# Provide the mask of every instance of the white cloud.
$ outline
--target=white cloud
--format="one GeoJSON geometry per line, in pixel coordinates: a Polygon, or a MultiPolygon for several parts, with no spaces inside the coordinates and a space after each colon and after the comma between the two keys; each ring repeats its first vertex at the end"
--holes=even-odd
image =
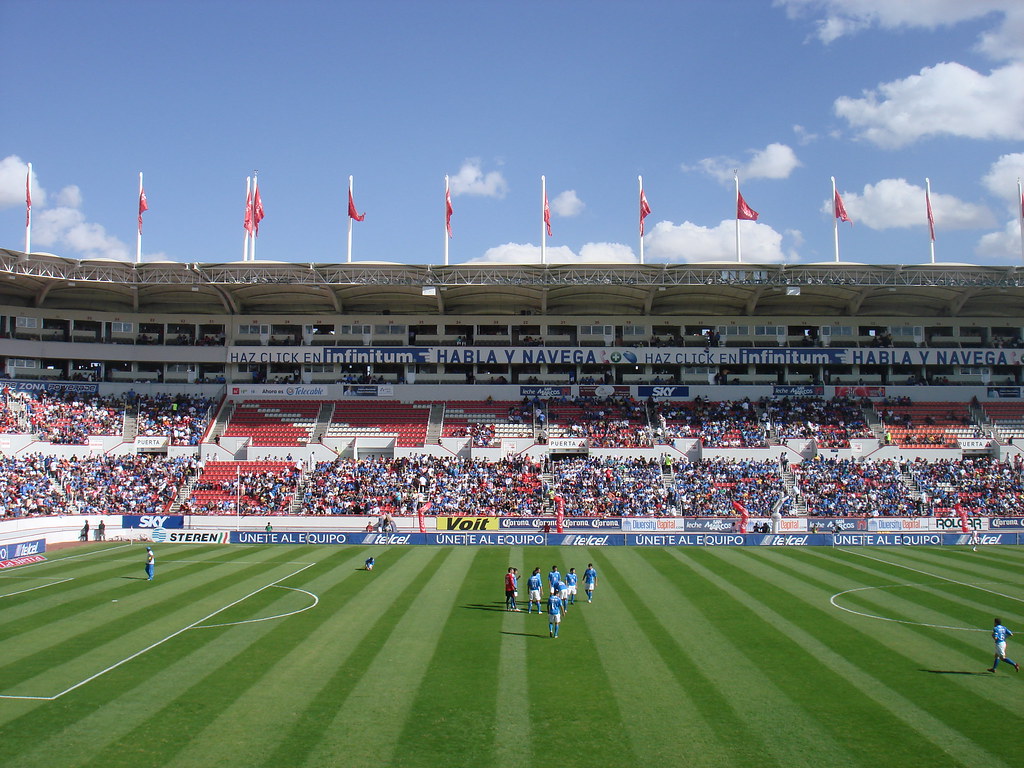
{"type": "Polygon", "coordinates": [[[797,138],[798,143],[802,145],[810,144],[818,139],[818,134],[812,133],[805,127],[799,124],[793,124],[793,131],[797,138]]]}
{"type": "Polygon", "coordinates": [[[578,197],[575,190],[566,190],[553,199],[550,203],[551,211],[556,215],[562,217],[573,217],[579,215],[586,206],[578,197]]]}
{"type": "Polygon", "coordinates": [[[466,195],[499,198],[504,198],[507,192],[508,185],[502,174],[498,171],[491,171],[485,174],[482,169],[480,158],[466,159],[456,175],[450,177],[450,189],[453,196],[466,195]]]}
{"type": "Polygon", "coordinates": [[[103,258],[121,260],[128,260],[130,255],[129,247],[117,238],[108,234],[102,225],[87,221],[83,212],[75,207],[61,206],[44,210],[33,218],[33,243],[51,249],[55,246],[61,247],[74,251],[82,258],[103,258]]]}
{"type": "MultiPolygon", "coordinates": [[[[26,183],[27,163],[23,161],[16,155],[10,155],[0,160],[0,208],[26,206],[26,183]]],[[[39,185],[36,173],[33,169],[31,185],[31,192],[33,208],[45,206],[47,199],[47,192],[39,185]]]]}
{"type": "Polygon", "coordinates": [[[747,180],[764,178],[771,179],[779,179],[788,178],[792,171],[801,164],[792,148],[787,145],[779,143],[772,143],[759,150],[747,150],[752,156],[748,162],[742,163],[735,158],[723,156],[700,159],[695,166],[683,166],[683,170],[698,170],[722,182],[733,180],[734,171],[738,170],[741,178],[747,180]]]}
{"type": "Polygon", "coordinates": [[[77,185],[70,185],[61,189],[57,196],[56,204],[61,207],[80,208],[82,204],[82,197],[80,189],[77,185]]]}
{"type": "Polygon", "coordinates": [[[976,255],[988,261],[1003,261],[1018,264],[1022,257],[1021,246],[1021,232],[1019,220],[1015,218],[1007,222],[1002,230],[986,234],[980,238],[975,248],[976,255]]]}
{"type": "Polygon", "coordinates": [[[1014,153],[1002,156],[990,166],[989,172],[983,177],[982,181],[986,189],[996,197],[1005,200],[1014,216],[1018,214],[1019,202],[1017,180],[1024,176],[1024,153],[1014,153]]]}
{"type": "Polygon", "coordinates": [[[861,98],[841,97],[834,102],[835,114],[846,119],[862,138],[884,148],[899,148],[926,136],[949,135],[978,139],[1024,139],[1024,64],[1012,64],[984,75],[956,62],[945,62],[921,69],[920,74],[882,84],[877,89],[865,92],[861,98]]]}
{"type": "MultiPolygon", "coordinates": [[[[712,228],[706,227],[687,221],[677,225],[667,221],[660,222],[648,233],[644,256],[652,260],[675,262],[732,261],[736,258],[735,221],[729,219],[712,228]]],[[[782,245],[783,235],[767,225],[754,222],[741,222],[741,254],[744,263],[776,263],[794,260],[796,254],[784,252],[782,245]]]]}
{"type": "MultiPolygon", "coordinates": [[[[876,185],[866,184],[862,193],[840,191],[848,215],[855,222],[876,230],[922,226],[927,226],[926,197],[924,187],[910,184],[904,178],[880,180],[876,185]]],[[[951,195],[936,193],[933,187],[931,198],[933,213],[937,229],[972,229],[994,226],[995,220],[990,210],[984,206],[965,202],[951,195]]],[[[832,215],[832,199],[824,201],[822,211],[832,215]]]]}
{"type": "Polygon", "coordinates": [[[896,30],[912,28],[935,29],[941,26],[952,26],[965,21],[981,19],[993,15],[991,22],[994,28],[981,34],[977,48],[996,60],[1019,59],[1024,39],[1024,13],[1020,0],[776,0],[776,4],[784,7],[790,17],[816,16],[816,37],[822,42],[828,44],[840,38],[876,26],[885,30],[896,30]]]}
{"type": "MultiPolygon", "coordinates": [[[[628,245],[614,243],[585,243],[578,254],[567,246],[546,247],[546,261],[550,264],[583,263],[636,263],[639,259],[628,245]]],[[[541,264],[541,250],[539,246],[531,244],[507,243],[487,249],[482,257],[471,259],[467,263],[541,264]]]]}

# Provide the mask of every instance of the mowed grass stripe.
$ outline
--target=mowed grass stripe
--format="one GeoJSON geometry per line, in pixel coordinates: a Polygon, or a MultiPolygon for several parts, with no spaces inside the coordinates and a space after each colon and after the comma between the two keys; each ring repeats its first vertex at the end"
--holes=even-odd
{"type": "MultiPolygon", "coordinates": [[[[902,658],[896,664],[869,634],[854,633],[824,611],[807,611],[791,593],[775,584],[771,574],[751,578],[737,558],[741,553],[720,548],[710,553],[674,553],[712,583],[733,594],[736,600],[757,614],[812,659],[834,671],[839,678],[828,681],[827,690],[840,703],[847,723],[864,717],[860,728],[840,733],[875,759],[894,763],[942,764],[945,755],[964,765],[1006,766],[1002,759],[961,731],[959,705],[942,694],[944,709],[937,715],[929,711],[931,703],[921,689],[930,688],[931,695],[941,691],[939,686],[932,685],[915,669],[912,673],[902,658]],[[877,711],[857,700],[864,696],[892,714],[883,734],[878,732],[877,711]],[[893,730],[899,726],[903,732],[897,736],[893,730]]],[[[809,707],[820,700],[825,675],[805,673],[805,694],[809,707]]],[[[774,655],[766,666],[774,674],[787,667],[792,654],[774,655]]],[[[792,670],[799,676],[802,665],[792,670]]]]}
{"type": "MultiPolygon", "coordinates": [[[[547,620],[539,619],[545,625],[536,631],[542,636],[527,645],[530,735],[533,751],[541,765],[576,765],[632,766],[640,764],[622,730],[623,724],[631,722],[630,709],[621,707],[597,648],[597,642],[586,623],[580,619],[579,612],[597,608],[596,603],[572,608],[564,618],[558,639],[547,638],[547,620]],[[584,696],[573,695],[575,691],[586,691],[584,696]]],[[[571,547],[545,549],[542,555],[549,564],[542,567],[542,573],[550,572],[550,564],[557,563],[563,576],[571,566],[581,573],[589,551],[571,547]]],[[[619,638],[615,650],[626,653],[625,638],[619,638]]],[[[541,589],[545,599],[550,591],[546,575],[541,589]]]]}
{"type": "MultiPolygon", "coordinates": [[[[970,674],[982,672],[980,644],[985,638],[981,632],[946,630],[909,624],[891,623],[886,627],[875,626],[886,623],[835,609],[828,601],[832,586],[815,578],[828,575],[808,572],[814,569],[799,566],[807,557],[794,552],[778,553],[773,556],[749,550],[726,557],[747,558],[768,563],[776,572],[775,581],[791,595],[804,602],[809,610],[822,611],[825,617],[814,624],[834,619],[845,624],[847,629],[834,632],[845,638],[852,632],[864,632],[871,636],[871,641],[885,647],[876,651],[866,641],[859,643],[869,664],[882,664],[880,668],[870,670],[877,676],[892,676],[887,665],[896,665],[899,674],[920,673],[923,660],[927,669],[960,673],[940,681],[920,682],[914,689],[936,685],[947,698],[957,696],[960,708],[990,715],[989,720],[997,721],[1002,714],[1013,716],[1019,708],[994,686],[982,685],[970,674]],[[958,695],[950,685],[959,686],[965,690],[958,695]]],[[[926,604],[943,622],[966,625],[964,610],[942,614],[944,599],[922,591],[889,603],[882,601],[872,609],[910,616],[922,613],[921,606],[926,604]]],[[[862,594],[887,593],[873,588],[862,594]]],[[[926,701],[935,695],[929,692],[926,701]]]]}
{"type": "MultiPolygon", "coordinates": [[[[58,572],[60,577],[74,579],[44,590],[18,595],[0,601],[0,615],[3,619],[0,629],[0,658],[11,658],[11,649],[2,643],[13,636],[23,641],[31,631],[42,628],[45,634],[60,630],[55,624],[60,621],[72,622],[79,629],[89,625],[89,618],[82,616],[114,600],[122,603],[122,612],[133,605],[149,605],[152,584],[142,589],[140,584],[145,578],[140,560],[126,560],[116,550],[112,555],[67,563],[73,570],[67,571],[63,568],[58,572]]],[[[197,553],[195,565],[209,566],[242,561],[249,565],[261,560],[247,559],[244,551],[197,553]],[[221,555],[215,563],[205,563],[214,555],[221,555]]],[[[162,582],[177,577],[158,564],[160,569],[157,579],[162,582]]],[[[258,556],[267,562],[269,553],[265,550],[258,556]]],[[[93,616],[93,621],[103,621],[102,617],[93,616]]]]}
{"type": "MultiPolygon", "coordinates": [[[[482,547],[477,550],[447,614],[440,614],[430,619],[442,625],[431,658],[422,675],[420,686],[400,734],[390,765],[406,767],[457,766],[480,766],[480,754],[492,754],[497,716],[496,692],[499,686],[500,634],[503,626],[510,626],[512,631],[522,630],[525,620],[523,614],[506,612],[504,602],[504,577],[509,567],[510,551],[505,548],[482,547]]],[[[526,675],[522,669],[512,675],[526,675]]],[[[526,739],[526,732],[520,732],[520,738],[526,739]]]]}
{"type": "MultiPolygon", "coordinates": [[[[253,659],[252,648],[275,630],[274,622],[238,626],[232,630],[192,631],[68,695],[33,714],[50,725],[42,736],[23,735],[26,751],[19,753],[19,764],[25,768],[59,765],[133,766],[162,765],[175,751],[188,745],[192,734],[185,731],[175,731],[168,717],[167,702],[177,699],[191,700],[189,710],[200,722],[207,723],[214,713],[207,703],[215,698],[215,690],[208,683],[212,676],[221,677],[225,668],[247,676],[252,670],[239,668],[239,659],[253,659]]],[[[192,765],[204,765],[200,760],[192,765]]]]}
{"type": "MultiPolygon", "coordinates": [[[[327,765],[395,765],[398,738],[408,718],[423,715],[412,710],[415,697],[432,658],[444,626],[442,618],[449,614],[475,554],[474,548],[454,547],[440,550],[436,569],[430,577],[418,579],[419,593],[403,610],[395,612],[397,621],[385,631],[375,632],[371,639],[377,646],[368,665],[330,720],[325,722],[319,740],[302,764],[312,768],[327,765]]],[[[392,611],[391,607],[383,603],[381,611],[392,611]]]]}
{"type": "MultiPolygon", "coordinates": [[[[620,550],[613,559],[597,556],[602,585],[598,601],[581,606],[580,615],[591,632],[621,708],[629,713],[629,725],[624,736],[629,738],[639,765],[674,765],[683,755],[688,766],[747,766],[755,763],[766,768],[784,765],[767,749],[763,729],[746,722],[748,713],[735,705],[744,701],[750,681],[738,679],[735,667],[723,667],[723,662],[734,663],[733,652],[721,645],[723,638],[703,621],[685,595],[700,585],[681,584],[650,564],[650,551],[620,550]]],[[[830,754],[826,743],[819,754],[830,754]]]]}
{"type": "MultiPolygon", "coordinates": [[[[968,574],[958,578],[949,577],[937,563],[927,570],[912,566],[912,570],[875,556],[866,557],[854,552],[838,552],[832,555],[840,561],[829,558],[830,562],[841,562],[843,567],[885,575],[884,584],[917,584],[928,582],[928,588],[938,594],[944,591],[953,596],[953,601],[966,601],[962,610],[956,614],[964,625],[987,630],[991,625],[992,617],[997,615],[1018,620],[1023,614],[1024,601],[1015,596],[1016,590],[1012,587],[1007,588],[983,579],[974,579],[968,574]]],[[[851,600],[864,599],[853,596],[851,600]]]]}
{"type": "Polygon", "coordinates": [[[188,767],[205,764],[255,766],[276,750],[314,701],[325,682],[334,679],[346,666],[349,653],[374,625],[365,619],[382,605],[377,591],[394,594],[432,562],[434,553],[406,547],[371,552],[387,561],[387,571],[369,573],[362,569],[367,550],[335,547],[316,567],[317,572],[306,583],[299,580],[313,569],[283,583],[301,587],[319,596],[321,602],[313,610],[276,622],[278,626],[216,676],[215,685],[224,690],[216,716],[192,731],[189,743],[166,765],[188,767]]]}
{"type": "MultiPolygon", "coordinates": [[[[271,630],[271,624],[254,625],[250,632],[233,634],[191,631],[68,694],[57,702],[49,702],[20,712],[18,717],[7,721],[0,730],[0,741],[18,751],[20,764],[28,765],[81,764],[89,761],[93,755],[127,732],[138,722],[162,708],[168,699],[223,660],[227,661],[250,643],[254,633],[271,630]]],[[[145,763],[144,757],[159,750],[159,738],[150,735],[130,740],[129,750],[136,765],[145,763]]]]}
{"type": "MultiPolygon", "coordinates": [[[[157,694],[162,706],[94,754],[86,765],[92,768],[118,768],[137,765],[139,744],[146,744],[153,754],[161,755],[161,766],[169,763],[236,766],[257,764],[267,753],[241,759],[250,738],[258,735],[252,724],[253,718],[240,709],[235,714],[243,714],[234,731],[220,730],[225,724],[219,717],[241,697],[252,692],[262,693],[257,711],[273,718],[270,722],[273,747],[279,747],[282,730],[276,723],[287,715],[279,707],[279,694],[297,687],[307,700],[315,694],[300,681],[278,679],[273,673],[281,659],[288,657],[305,638],[307,625],[302,620],[316,612],[307,612],[293,617],[297,621],[270,622],[186,633],[177,645],[188,652],[192,646],[208,642],[205,638],[233,639],[236,643],[234,655],[218,666],[203,666],[190,675],[191,686],[176,696],[157,694]],[[205,731],[219,738],[208,740],[202,756],[181,757],[193,749],[193,739],[205,740],[205,731]]],[[[327,567],[343,564],[351,553],[338,550],[329,562],[319,564],[327,567]]],[[[166,682],[161,676],[153,680],[157,689],[166,682]]],[[[158,662],[161,654],[155,652],[153,662],[158,662]]],[[[365,589],[364,583],[357,590],[357,594],[365,589]]],[[[321,613],[321,621],[331,614],[321,613]]],[[[293,765],[288,760],[277,765],[293,765]]]]}
{"type": "Polygon", "coordinates": [[[539,559],[544,550],[540,548],[510,547],[506,567],[518,567],[520,574],[518,603],[524,614],[502,613],[498,643],[497,680],[494,697],[493,747],[488,760],[480,760],[478,764],[483,768],[488,765],[498,768],[528,768],[536,763],[529,734],[529,698],[527,680],[527,643],[536,641],[536,636],[547,637],[547,620],[534,611],[531,615],[525,615],[530,609],[527,581],[534,567],[543,568],[539,559]]]}
{"type": "MultiPolygon", "coordinates": [[[[47,628],[29,632],[17,639],[25,645],[7,656],[8,663],[0,667],[0,692],[7,694],[54,696],[69,686],[171,635],[207,615],[297,569],[293,564],[275,566],[273,559],[244,566],[228,565],[198,567],[176,579],[137,583],[134,599],[123,602],[95,604],[88,623],[81,618],[55,621],[47,628]],[[209,578],[216,571],[217,578],[209,578]]],[[[286,560],[289,555],[282,553],[277,559],[286,560]]]]}
{"type": "MultiPolygon", "coordinates": [[[[737,598],[734,590],[709,577],[709,572],[694,567],[694,559],[706,563],[713,571],[722,567],[716,550],[707,551],[653,550],[648,557],[656,569],[686,585],[685,597],[693,605],[685,615],[692,626],[684,630],[696,663],[703,656],[708,656],[709,683],[717,685],[736,712],[731,718],[741,729],[759,731],[766,742],[764,750],[782,765],[845,765],[872,764],[864,759],[858,745],[822,717],[820,696],[809,695],[807,679],[816,678],[835,695],[847,685],[840,674],[796,645],[770,621],[737,598]],[[765,724],[785,723],[782,729],[765,724]]],[[[868,705],[852,691],[853,697],[844,697],[844,707],[854,711],[868,705]]]]}

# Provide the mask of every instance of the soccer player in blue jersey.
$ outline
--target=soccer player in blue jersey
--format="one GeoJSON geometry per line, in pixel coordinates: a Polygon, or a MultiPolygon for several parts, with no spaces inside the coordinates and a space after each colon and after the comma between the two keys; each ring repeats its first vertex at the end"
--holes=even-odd
{"type": "Polygon", "coordinates": [[[553,638],[557,638],[564,608],[564,604],[562,600],[556,592],[552,592],[548,599],[547,603],[549,619],[549,636],[553,638]]]}
{"type": "Polygon", "coordinates": [[[366,571],[372,571],[374,567],[375,563],[375,559],[371,556],[365,561],[364,566],[366,571]]]}
{"type": "Polygon", "coordinates": [[[547,576],[552,594],[556,594],[558,592],[558,588],[561,581],[561,575],[558,569],[557,565],[553,565],[551,570],[547,576]]]}
{"type": "Polygon", "coordinates": [[[145,569],[147,576],[147,580],[154,581],[155,573],[155,556],[151,547],[146,547],[147,555],[145,569]]]}
{"type": "Polygon", "coordinates": [[[535,603],[538,609],[538,615],[542,614],[541,597],[542,579],[539,567],[535,567],[531,575],[528,579],[529,602],[528,609],[528,613],[532,613],[532,608],[535,603]]]}
{"type": "Polygon", "coordinates": [[[995,654],[993,667],[986,671],[994,673],[1000,661],[1002,661],[1014,667],[1017,672],[1021,671],[1018,664],[1006,656],[1006,640],[1014,634],[1002,624],[1000,618],[995,618],[992,636],[995,643],[995,654]]]}
{"type": "Polygon", "coordinates": [[[578,576],[575,571],[575,568],[570,568],[565,578],[566,595],[570,605],[574,604],[577,591],[578,576]]]}
{"type": "Polygon", "coordinates": [[[588,563],[588,566],[583,575],[586,594],[588,599],[588,603],[592,603],[593,592],[596,585],[597,577],[597,573],[592,563],[588,563]]]}

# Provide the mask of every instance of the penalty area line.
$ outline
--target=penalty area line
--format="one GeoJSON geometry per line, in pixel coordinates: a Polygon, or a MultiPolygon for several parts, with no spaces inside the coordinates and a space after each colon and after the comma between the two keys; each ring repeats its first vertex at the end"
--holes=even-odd
{"type": "Polygon", "coordinates": [[[194,628],[222,612],[239,604],[262,591],[270,587],[279,585],[283,581],[302,572],[316,563],[310,563],[299,569],[278,579],[271,583],[258,588],[244,596],[212,612],[206,616],[174,632],[140,650],[69,687],[52,696],[36,696],[0,694],[0,699],[23,699],[53,701],[112,671],[189,630],[194,628]]]}
{"type": "Polygon", "coordinates": [[[73,578],[67,578],[56,581],[9,593],[0,594],[0,599],[16,595],[25,593],[74,580],[73,578]]]}
{"type": "Polygon", "coordinates": [[[906,569],[917,573],[951,583],[989,593],[1003,598],[1020,602],[1024,602],[1024,599],[1005,594],[969,583],[963,582],[909,566],[885,560],[845,548],[839,548],[841,551],[895,567],[906,569]]]}

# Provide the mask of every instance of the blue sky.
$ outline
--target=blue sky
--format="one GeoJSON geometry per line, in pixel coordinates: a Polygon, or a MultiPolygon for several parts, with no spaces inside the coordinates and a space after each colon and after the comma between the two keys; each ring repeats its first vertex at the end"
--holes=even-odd
{"type": "Polygon", "coordinates": [[[0,130],[0,246],[23,249],[25,162],[34,163],[32,249],[75,258],[135,258],[138,172],[145,173],[144,261],[228,262],[242,259],[245,177],[258,168],[265,213],[257,243],[257,259],[325,263],[346,259],[347,181],[354,176],[356,205],[367,217],[353,228],[353,260],[443,264],[445,174],[452,177],[454,215],[450,262],[540,262],[542,175],[546,175],[553,234],[545,243],[548,262],[637,262],[639,174],[651,205],[644,250],[647,263],[735,260],[733,168],[739,170],[743,196],[761,219],[740,224],[744,262],[814,262],[834,260],[830,176],[834,176],[854,225],[841,225],[841,259],[869,263],[924,263],[930,259],[923,184],[931,177],[937,262],[1021,264],[1016,180],[1024,174],[1024,4],[1018,0],[691,0],[685,2],[420,0],[364,2],[35,0],[0,3],[7,64],[0,86],[7,117],[0,130]]]}

